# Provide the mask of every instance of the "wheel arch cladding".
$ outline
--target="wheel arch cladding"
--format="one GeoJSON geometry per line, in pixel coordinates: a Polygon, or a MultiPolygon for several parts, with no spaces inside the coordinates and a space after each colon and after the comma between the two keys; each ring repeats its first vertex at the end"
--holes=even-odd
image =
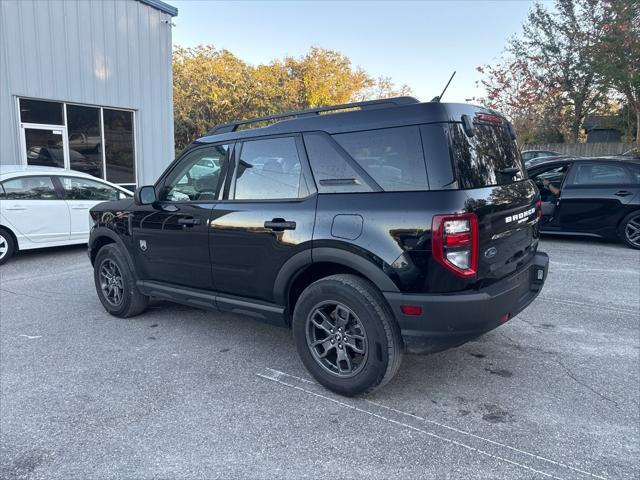
{"type": "Polygon", "coordinates": [[[91,264],[93,265],[97,254],[102,247],[109,244],[114,244],[118,245],[132,272],[135,272],[135,266],[130,254],[123,241],[116,233],[109,229],[104,227],[99,227],[91,234],[89,242],[90,256],[91,264]]]}
{"type": "Polygon", "coordinates": [[[288,315],[291,315],[298,299],[303,290],[309,285],[322,278],[337,274],[352,274],[366,279],[373,283],[380,291],[399,292],[398,288],[380,268],[371,262],[353,253],[342,250],[329,248],[313,249],[313,262],[309,254],[304,255],[298,254],[283,266],[274,285],[274,296],[275,302],[287,306],[288,315]],[[319,254],[315,253],[320,250],[319,254]]]}

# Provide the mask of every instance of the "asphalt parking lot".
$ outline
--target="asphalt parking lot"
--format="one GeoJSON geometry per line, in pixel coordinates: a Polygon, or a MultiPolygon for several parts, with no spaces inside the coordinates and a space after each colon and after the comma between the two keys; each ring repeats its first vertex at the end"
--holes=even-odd
{"type": "Polygon", "coordinates": [[[398,376],[389,385],[367,398],[347,399],[334,395],[312,382],[298,359],[289,331],[237,316],[213,313],[166,303],[155,303],[143,316],[125,320],[107,316],[95,295],[91,270],[83,246],[22,254],[0,269],[1,423],[0,478],[7,479],[345,478],[584,479],[638,478],[640,459],[639,411],[640,377],[640,253],[616,244],[567,239],[545,239],[541,246],[551,257],[550,275],[542,295],[525,312],[497,330],[459,348],[431,356],[406,356],[398,376]]]}

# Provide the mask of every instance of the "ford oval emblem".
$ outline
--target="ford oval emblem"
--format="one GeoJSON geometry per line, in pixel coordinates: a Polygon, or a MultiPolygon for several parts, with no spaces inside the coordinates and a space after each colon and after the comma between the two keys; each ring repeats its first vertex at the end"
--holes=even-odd
{"type": "Polygon", "coordinates": [[[488,259],[495,257],[495,256],[497,253],[497,248],[495,247],[489,247],[484,253],[485,258],[489,258],[488,259]]]}

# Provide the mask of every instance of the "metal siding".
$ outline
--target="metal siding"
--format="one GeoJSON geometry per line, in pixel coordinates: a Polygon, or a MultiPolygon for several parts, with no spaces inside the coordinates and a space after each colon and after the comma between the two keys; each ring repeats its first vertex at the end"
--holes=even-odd
{"type": "Polygon", "coordinates": [[[152,183],[174,157],[172,96],[171,47],[171,15],[134,0],[52,0],[48,2],[29,0],[1,0],[0,5],[0,111],[0,163],[8,164],[20,162],[19,129],[15,96],[22,96],[134,110],[138,183],[152,183]]]}

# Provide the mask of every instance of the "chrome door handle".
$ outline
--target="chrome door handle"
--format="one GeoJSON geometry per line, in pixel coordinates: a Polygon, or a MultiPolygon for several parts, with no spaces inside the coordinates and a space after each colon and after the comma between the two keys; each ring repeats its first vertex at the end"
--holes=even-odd
{"type": "Polygon", "coordinates": [[[18,206],[15,206],[11,207],[7,207],[4,209],[9,210],[26,210],[27,208],[28,207],[18,206]]]}
{"type": "Polygon", "coordinates": [[[77,205],[70,207],[73,209],[78,209],[85,210],[83,209],[88,209],[91,207],[88,205],[77,205]]]}

